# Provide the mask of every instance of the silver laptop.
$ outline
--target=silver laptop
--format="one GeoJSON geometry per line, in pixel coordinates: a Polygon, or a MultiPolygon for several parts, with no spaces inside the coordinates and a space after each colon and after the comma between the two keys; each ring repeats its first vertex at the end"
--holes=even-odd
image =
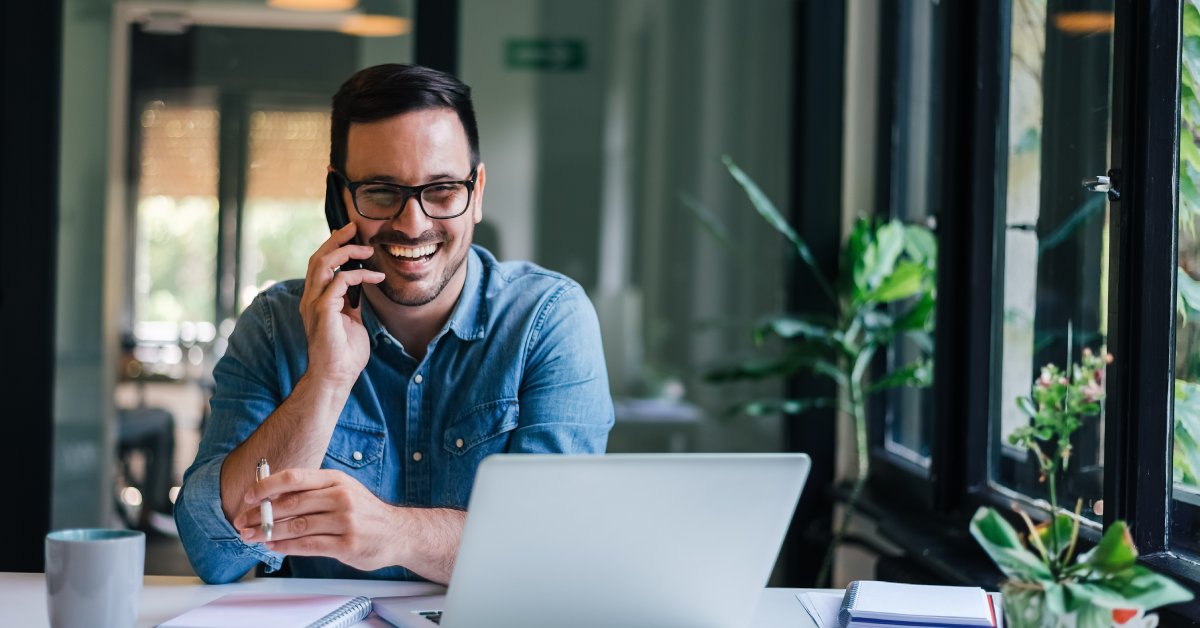
{"type": "Polygon", "coordinates": [[[611,628],[616,626],[736,628],[747,625],[770,574],[812,463],[805,454],[618,454],[601,456],[511,455],[490,456],[481,464],[470,501],[461,546],[446,596],[375,598],[375,611],[384,619],[402,628],[565,628],[611,628]]]}

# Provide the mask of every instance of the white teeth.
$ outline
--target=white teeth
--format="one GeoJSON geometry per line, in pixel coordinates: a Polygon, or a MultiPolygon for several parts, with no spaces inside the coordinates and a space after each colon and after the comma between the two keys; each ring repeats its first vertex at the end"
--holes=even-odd
{"type": "Polygon", "coordinates": [[[389,253],[394,257],[418,258],[430,255],[436,251],[437,245],[432,244],[419,247],[405,247],[394,245],[389,245],[386,247],[389,253]]]}

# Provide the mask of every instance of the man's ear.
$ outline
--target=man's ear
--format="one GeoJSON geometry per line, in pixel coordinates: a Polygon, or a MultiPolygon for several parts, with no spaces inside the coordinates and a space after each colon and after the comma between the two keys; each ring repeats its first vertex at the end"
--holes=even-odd
{"type": "Polygon", "coordinates": [[[481,162],[478,166],[475,186],[474,189],[474,198],[473,220],[476,225],[482,220],[483,214],[483,201],[486,176],[485,165],[481,162]]]}

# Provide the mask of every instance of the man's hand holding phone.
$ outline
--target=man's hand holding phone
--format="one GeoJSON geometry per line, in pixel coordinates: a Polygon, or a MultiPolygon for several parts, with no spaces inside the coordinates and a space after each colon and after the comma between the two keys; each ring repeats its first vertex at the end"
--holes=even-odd
{"type": "Polygon", "coordinates": [[[373,247],[355,244],[356,225],[351,223],[333,232],[310,258],[300,308],[308,343],[308,372],[324,381],[348,388],[354,384],[370,357],[370,341],[362,322],[361,309],[353,307],[348,303],[347,294],[351,287],[381,283],[385,278],[384,273],[363,269],[345,270],[347,264],[354,260],[366,260],[374,253],[373,247]]]}

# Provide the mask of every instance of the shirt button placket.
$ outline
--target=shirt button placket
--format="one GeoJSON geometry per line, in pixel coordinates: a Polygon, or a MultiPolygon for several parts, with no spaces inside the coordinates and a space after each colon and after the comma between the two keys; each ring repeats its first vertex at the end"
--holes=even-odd
{"type": "Polygon", "coordinates": [[[417,503],[428,503],[432,498],[432,481],[431,470],[428,465],[420,464],[423,460],[425,455],[418,447],[422,447],[429,442],[429,435],[423,421],[420,417],[421,411],[424,407],[423,396],[420,385],[425,379],[419,371],[412,376],[409,391],[410,410],[409,415],[413,430],[410,434],[409,446],[414,448],[410,455],[410,470],[407,474],[409,479],[408,484],[410,488],[409,497],[417,503]]]}

